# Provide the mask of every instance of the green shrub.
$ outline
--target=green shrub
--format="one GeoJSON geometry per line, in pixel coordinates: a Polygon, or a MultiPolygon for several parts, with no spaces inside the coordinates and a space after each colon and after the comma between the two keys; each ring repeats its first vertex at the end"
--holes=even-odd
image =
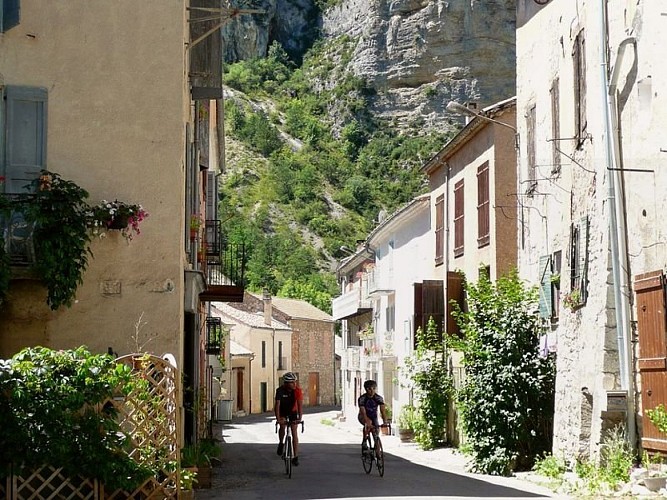
{"type": "Polygon", "coordinates": [[[555,479],[560,479],[566,470],[565,462],[561,459],[550,454],[546,454],[543,458],[537,460],[532,470],[543,476],[555,479]]]}
{"type": "MultiPolygon", "coordinates": [[[[119,425],[114,407],[108,404],[100,410],[98,406],[116,395],[133,393],[133,397],[147,402],[150,398],[145,382],[133,379],[129,366],[118,364],[112,356],[91,354],[84,348],[56,351],[41,347],[24,349],[9,360],[0,363],[0,478],[9,475],[11,463],[20,468],[35,469],[46,464],[63,468],[65,474],[99,479],[112,490],[116,488],[132,489],[156,472],[162,464],[137,462],[130,455],[130,437],[119,425]]],[[[139,456],[149,456],[152,450],[146,445],[137,451],[139,456]]]]}
{"type": "Polygon", "coordinates": [[[514,470],[529,470],[537,458],[551,449],[552,423],[554,408],[555,361],[552,357],[541,357],[539,350],[539,339],[542,332],[536,306],[537,290],[526,288],[515,270],[508,275],[500,278],[494,284],[483,271],[477,284],[466,282],[467,310],[463,311],[458,304],[453,303],[456,318],[462,330],[462,339],[453,344],[463,352],[466,377],[457,394],[462,423],[473,457],[472,470],[479,472],[498,475],[508,475],[514,470]]]}
{"type": "Polygon", "coordinates": [[[437,331],[436,323],[431,316],[428,322],[426,330],[418,329],[417,334],[417,346],[414,354],[407,357],[401,370],[402,375],[408,382],[405,386],[413,390],[418,405],[412,422],[416,442],[424,449],[431,449],[445,444],[447,415],[453,391],[453,382],[448,369],[448,349],[445,341],[437,331]]]}

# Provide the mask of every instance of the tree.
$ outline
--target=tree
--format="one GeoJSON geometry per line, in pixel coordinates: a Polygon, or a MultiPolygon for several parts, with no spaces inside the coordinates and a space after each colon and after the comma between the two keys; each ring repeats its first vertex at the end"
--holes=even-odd
{"type": "Polygon", "coordinates": [[[477,284],[466,282],[464,286],[467,294],[467,310],[463,311],[456,303],[452,303],[463,335],[462,339],[454,345],[463,352],[466,377],[457,396],[463,426],[474,461],[473,471],[505,476],[516,469],[524,470],[531,467],[538,456],[551,449],[554,402],[555,365],[553,357],[543,357],[539,351],[539,339],[542,332],[537,306],[537,288],[525,288],[515,270],[493,283],[483,271],[477,284]]]}
{"type": "Polygon", "coordinates": [[[446,425],[450,402],[453,391],[453,381],[448,369],[448,353],[447,340],[437,331],[436,322],[430,317],[425,331],[419,328],[416,335],[417,345],[414,354],[406,358],[401,371],[408,381],[408,387],[412,389],[417,402],[417,416],[415,428],[415,439],[423,449],[431,449],[445,444],[446,438],[446,425]]]}

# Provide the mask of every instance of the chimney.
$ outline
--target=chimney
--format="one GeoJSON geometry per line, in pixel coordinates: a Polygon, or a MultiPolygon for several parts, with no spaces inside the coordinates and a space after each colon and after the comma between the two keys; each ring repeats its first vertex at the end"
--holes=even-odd
{"type": "Polygon", "coordinates": [[[267,325],[271,325],[272,321],[272,312],[271,295],[269,290],[265,288],[263,291],[263,295],[262,299],[263,301],[264,323],[267,325]]]}

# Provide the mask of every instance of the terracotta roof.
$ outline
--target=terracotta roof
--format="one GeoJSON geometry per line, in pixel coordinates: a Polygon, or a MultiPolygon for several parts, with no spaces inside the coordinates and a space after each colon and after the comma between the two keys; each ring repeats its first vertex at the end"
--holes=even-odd
{"type": "MultiPolygon", "coordinates": [[[[271,297],[272,307],[280,311],[293,319],[301,319],[316,320],[328,322],[333,322],[332,316],[309,303],[300,299],[296,299],[277,297],[271,297]]],[[[250,294],[262,300],[261,295],[250,294]]]]}
{"type": "Polygon", "coordinates": [[[265,324],[263,312],[255,313],[246,312],[235,308],[225,303],[217,302],[211,306],[212,315],[219,317],[225,322],[225,318],[254,328],[261,328],[281,330],[292,330],[289,326],[272,318],[270,325],[265,324]]]}

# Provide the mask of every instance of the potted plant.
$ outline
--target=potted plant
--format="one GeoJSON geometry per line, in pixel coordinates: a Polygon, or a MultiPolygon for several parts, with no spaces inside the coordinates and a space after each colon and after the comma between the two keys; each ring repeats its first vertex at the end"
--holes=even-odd
{"type": "Polygon", "coordinates": [[[398,424],[399,428],[399,437],[402,442],[408,442],[414,440],[414,434],[418,416],[418,409],[413,405],[408,405],[402,406],[399,416],[398,424]]]}
{"type": "Polygon", "coordinates": [[[190,219],[189,227],[190,233],[190,239],[193,240],[199,235],[199,231],[203,224],[203,221],[200,215],[195,215],[193,214],[190,219]]]}
{"type": "MultiPolygon", "coordinates": [[[[650,491],[658,491],[667,486],[667,468],[663,462],[662,457],[659,453],[650,458],[645,451],[644,460],[648,473],[647,477],[644,478],[644,484],[650,491]]],[[[646,410],[646,414],[651,423],[662,433],[667,433],[667,411],[664,405],[661,404],[652,409],[646,410]]]]}
{"type": "Polygon", "coordinates": [[[91,225],[95,234],[101,230],[120,230],[122,235],[129,241],[136,235],[140,234],[140,224],[149,214],[145,211],[141,205],[122,202],[118,200],[110,201],[103,200],[98,204],[91,208],[91,225]]]}
{"type": "Polygon", "coordinates": [[[582,305],[582,300],[581,293],[579,289],[574,289],[569,293],[564,295],[563,300],[563,306],[572,311],[573,311],[582,305]]]}
{"type": "Polygon", "coordinates": [[[212,484],[212,461],[219,460],[221,449],[215,440],[211,439],[201,439],[196,444],[188,445],[181,449],[181,466],[194,471],[197,475],[197,481],[194,488],[211,488],[212,484]]]}
{"type": "Polygon", "coordinates": [[[194,498],[194,494],[193,489],[196,482],[197,484],[197,472],[192,468],[182,468],[179,473],[179,484],[180,488],[179,497],[182,500],[191,500],[194,498]]]}
{"type": "MultiPolygon", "coordinates": [[[[392,409],[390,405],[386,404],[385,405],[385,409],[386,423],[391,424],[392,422],[392,409]]],[[[391,429],[388,427],[381,427],[380,429],[382,434],[385,435],[389,435],[391,429]]]]}

